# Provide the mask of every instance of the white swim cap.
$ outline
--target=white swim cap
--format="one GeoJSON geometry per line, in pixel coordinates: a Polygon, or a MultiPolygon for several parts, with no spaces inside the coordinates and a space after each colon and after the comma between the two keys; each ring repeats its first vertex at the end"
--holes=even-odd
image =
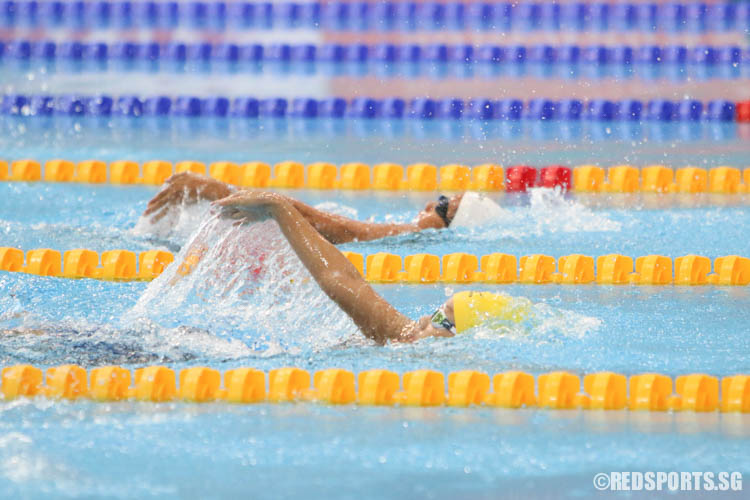
{"type": "Polygon", "coordinates": [[[474,192],[466,192],[463,196],[455,215],[450,225],[451,228],[458,227],[471,227],[480,226],[492,221],[503,218],[508,216],[508,212],[486,196],[482,194],[474,192]]]}

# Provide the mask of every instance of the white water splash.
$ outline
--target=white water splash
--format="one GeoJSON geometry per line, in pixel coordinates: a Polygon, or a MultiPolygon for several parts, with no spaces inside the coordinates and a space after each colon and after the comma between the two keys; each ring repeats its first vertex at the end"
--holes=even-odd
{"type": "Polygon", "coordinates": [[[338,215],[352,219],[358,219],[358,210],[352,207],[342,204],[335,202],[321,202],[323,203],[316,204],[314,208],[331,214],[338,215]]]}
{"type": "Polygon", "coordinates": [[[253,349],[276,352],[280,349],[294,350],[303,344],[316,349],[338,344],[347,336],[356,335],[357,329],[349,317],[324,294],[292,249],[275,221],[269,219],[243,224],[211,214],[201,225],[170,266],[150,285],[126,318],[148,318],[158,323],[176,322],[227,334],[253,344],[253,349]],[[184,264],[193,261],[192,267],[184,264]]]}
{"type": "Polygon", "coordinates": [[[186,242],[209,212],[211,207],[210,203],[206,201],[195,203],[184,203],[180,205],[165,208],[166,212],[163,217],[156,222],[152,221],[152,216],[141,216],[131,231],[132,235],[139,236],[154,237],[159,239],[172,241],[180,246],[186,242]]]}
{"type": "Polygon", "coordinates": [[[143,352],[169,359],[184,359],[192,356],[199,357],[208,357],[214,359],[238,359],[255,354],[252,349],[238,339],[226,339],[218,337],[209,331],[187,326],[181,326],[165,329],[156,324],[145,321],[140,321],[135,332],[138,336],[137,344],[143,348],[143,352]]]}
{"type": "Polygon", "coordinates": [[[531,236],[539,236],[557,233],[608,232],[617,232],[621,230],[622,224],[590,209],[577,201],[565,198],[559,190],[546,188],[535,188],[530,190],[529,206],[499,212],[493,220],[484,225],[481,231],[476,231],[472,228],[456,229],[465,234],[469,239],[480,240],[509,238],[518,239],[531,236]]]}
{"type": "Polygon", "coordinates": [[[548,342],[561,341],[567,339],[581,339],[598,329],[602,323],[601,319],[562,309],[558,309],[543,303],[531,303],[528,299],[521,297],[514,297],[515,307],[524,307],[529,311],[525,320],[517,323],[508,321],[486,323],[472,329],[471,333],[475,334],[477,338],[495,338],[500,335],[519,340],[526,340],[536,342],[548,342]]]}
{"type": "Polygon", "coordinates": [[[559,189],[540,188],[530,189],[530,215],[540,229],[544,229],[548,232],[616,232],[621,230],[621,224],[608,218],[600,213],[596,213],[589,208],[574,200],[565,198],[559,189]]]}

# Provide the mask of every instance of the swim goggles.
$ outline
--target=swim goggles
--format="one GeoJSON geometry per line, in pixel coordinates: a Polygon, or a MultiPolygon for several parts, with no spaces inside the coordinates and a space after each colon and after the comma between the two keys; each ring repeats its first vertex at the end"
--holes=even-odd
{"type": "Polygon", "coordinates": [[[445,223],[446,227],[450,226],[450,221],[447,216],[448,208],[449,208],[450,200],[447,196],[441,195],[438,199],[437,204],[435,207],[435,211],[441,218],[445,223]]]}
{"type": "Polygon", "coordinates": [[[444,311],[445,305],[439,307],[431,317],[431,324],[436,328],[442,328],[447,330],[454,334],[457,334],[456,325],[448,319],[444,311]]]}

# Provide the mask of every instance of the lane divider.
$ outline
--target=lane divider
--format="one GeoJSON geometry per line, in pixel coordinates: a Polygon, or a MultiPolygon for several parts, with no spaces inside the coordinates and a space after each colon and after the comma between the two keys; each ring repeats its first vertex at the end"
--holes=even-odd
{"type": "Polygon", "coordinates": [[[742,122],[750,121],[750,101],[737,102],[720,99],[704,102],[692,99],[676,101],[665,99],[654,99],[647,101],[628,99],[617,101],[602,99],[591,100],[534,98],[526,101],[514,98],[493,99],[485,98],[462,99],[452,98],[437,99],[419,98],[414,99],[358,97],[347,100],[340,97],[332,97],[320,100],[307,97],[288,99],[281,97],[258,99],[251,96],[237,97],[231,100],[223,96],[200,97],[187,95],[173,98],[162,95],[143,97],[128,95],[115,96],[107,95],[43,95],[5,94],[0,102],[0,114],[33,118],[56,116],[80,117],[84,116],[107,117],[114,116],[135,118],[173,116],[177,117],[260,118],[338,119],[347,118],[371,120],[378,119],[398,120],[409,118],[424,120],[442,119],[453,120],[474,120],[478,122],[532,120],[551,121],[558,120],[579,121],[583,119],[609,123],[613,121],[638,122],[645,120],[660,122],[696,122],[702,120],[721,123],[742,122]]]}
{"type": "Polygon", "coordinates": [[[202,31],[290,29],[345,31],[462,31],[467,29],[482,31],[571,31],[620,32],[624,31],[677,33],[744,32],[750,27],[750,8],[743,2],[620,2],[613,4],[606,2],[575,2],[562,4],[539,2],[426,2],[404,1],[330,2],[246,2],[222,1],[200,2],[154,2],[134,1],[72,2],[18,0],[9,2],[0,14],[0,22],[9,28],[56,28],[77,32],[106,29],[123,30],[191,30],[202,31]]]}
{"type": "MultiPolygon", "coordinates": [[[[384,252],[367,255],[346,251],[344,255],[369,282],[419,284],[442,283],[534,284],[671,285],[700,285],[745,286],[750,284],[750,258],[733,255],[715,258],[712,268],[711,258],[691,254],[673,259],[667,256],[651,255],[634,258],[617,254],[595,257],[576,254],[555,258],[547,255],[537,254],[518,257],[509,254],[495,253],[481,256],[465,253],[453,253],[444,255],[418,254],[403,257],[384,252]]],[[[27,251],[24,258],[23,250],[10,247],[0,247],[0,270],[63,278],[89,278],[126,281],[155,279],[175,258],[168,251],[154,250],[141,252],[137,258],[135,252],[124,250],[103,251],[101,256],[92,250],[77,249],[61,252],[50,249],[36,249],[27,251]]],[[[181,274],[191,273],[192,264],[181,264],[181,274]]]]}
{"type": "Polygon", "coordinates": [[[52,249],[35,249],[27,251],[25,261],[23,250],[11,247],[0,247],[0,271],[21,272],[35,275],[68,278],[92,278],[104,280],[133,281],[139,280],[149,281],[157,277],[174,259],[174,255],[167,251],[153,250],[141,252],[137,258],[135,252],[124,250],[114,250],[102,252],[100,256],[97,252],[86,249],[67,250],[61,257],[60,252],[52,249]]]}
{"type": "Polygon", "coordinates": [[[689,255],[673,259],[659,255],[641,256],[634,260],[630,257],[616,254],[594,257],[577,254],[559,257],[557,261],[551,256],[538,254],[519,257],[520,263],[514,255],[498,253],[480,256],[464,253],[451,253],[440,257],[429,254],[419,254],[407,256],[402,260],[400,256],[384,252],[369,255],[365,258],[360,253],[342,252],[368,281],[379,283],[485,283],[500,284],[504,283],[537,284],[593,284],[614,285],[629,284],[652,285],[735,285],[744,286],[750,284],[750,259],[738,256],[726,256],[715,259],[712,274],[710,258],[702,256],[689,255]]]}
{"type": "Polygon", "coordinates": [[[478,371],[467,370],[450,373],[447,378],[447,394],[444,373],[432,370],[416,370],[399,375],[389,370],[376,369],[361,372],[357,375],[347,370],[332,368],[310,373],[300,368],[288,367],[271,370],[268,374],[252,368],[227,369],[222,379],[220,371],[207,367],[193,367],[180,370],[178,375],[167,366],[151,366],[134,370],[134,378],[129,370],[118,366],[104,366],[87,371],[78,365],[66,365],[48,368],[45,375],[40,369],[30,365],[15,365],[2,369],[2,394],[6,400],[22,397],[43,397],[72,400],[114,401],[129,400],[156,402],[182,401],[199,402],[223,401],[241,404],[268,402],[276,403],[302,401],[341,405],[432,406],[567,409],[603,410],[722,412],[750,413],[750,375],[736,375],[719,378],[705,374],[688,374],[672,378],[666,375],[651,373],[630,376],[609,372],[592,373],[583,377],[564,371],[551,372],[534,377],[528,373],[513,371],[495,374],[491,380],[494,392],[490,392],[490,375],[478,371]]]}
{"type": "Polygon", "coordinates": [[[690,166],[675,169],[662,165],[635,166],[631,165],[617,165],[606,168],[595,165],[566,166],[554,165],[538,168],[526,165],[501,166],[489,163],[472,167],[460,164],[448,164],[439,167],[428,163],[414,163],[406,167],[393,163],[368,164],[357,162],[346,163],[339,166],[326,162],[315,162],[307,165],[293,161],[285,161],[272,165],[257,161],[242,163],[219,161],[208,164],[197,161],[168,162],[159,160],[147,161],[141,165],[134,161],[122,160],[108,163],[98,160],[75,162],[62,159],[49,160],[43,165],[34,159],[21,159],[10,162],[0,160],[0,181],[109,183],[123,185],[159,185],[175,173],[190,172],[211,177],[226,183],[242,187],[261,188],[340,190],[356,190],[459,191],[468,190],[521,192],[533,187],[559,188],[566,191],[601,193],[698,193],[731,194],[746,193],[750,184],[750,168],[720,166],[708,169],[690,166]]]}
{"type": "MultiPolygon", "coordinates": [[[[352,44],[247,44],[170,41],[166,43],[122,41],[112,43],[66,40],[58,43],[48,40],[11,39],[0,42],[6,48],[0,60],[28,61],[33,60],[52,61],[59,60],[104,62],[111,61],[159,63],[164,62],[183,63],[189,61],[233,64],[273,62],[306,64],[321,63],[337,64],[348,63],[392,65],[396,63],[415,64],[426,63],[430,65],[443,63],[464,64],[478,63],[489,65],[524,65],[528,63],[574,67],[581,63],[591,65],[619,65],[637,74],[641,68],[647,72],[662,65],[674,70],[705,66],[730,68],[737,72],[750,61],[739,46],[730,45],[722,46],[699,45],[694,47],[682,45],[663,46],[653,45],[638,46],[622,45],[611,46],[597,45],[586,46],[568,45],[557,47],[550,45],[506,45],[486,44],[481,45],[411,44],[405,45],[386,43],[372,45],[352,44]]],[[[713,78],[728,78],[732,75],[725,72],[709,75],[713,78]]]]}

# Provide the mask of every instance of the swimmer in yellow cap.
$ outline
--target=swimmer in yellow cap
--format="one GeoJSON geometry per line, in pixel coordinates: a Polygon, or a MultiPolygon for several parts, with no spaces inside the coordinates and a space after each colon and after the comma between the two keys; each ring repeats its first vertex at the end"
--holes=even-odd
{"type": "Polygon", "coordinates": [[[456,294],[437,309],[435,313],[415,321],[406,317],[373,290],[353,265],[337,248],[321,235],[288,198],[276,193],[241,191],[217,201],[216,205],[223,207],[223,214],[228,217],[253,219],[253,214],[261,211],[263,216],[270,216],[276,221],[295,252],[321,288],[341,309],[349,315],[364,335],[382,344],[389,341],[402,342],[412,342],[429,336],[449,337],[489,321],[516,322],[522,321],[528,313],[528,305],[505,295],[486,292],[462,292],[456,294]]]}
{"type": "MultiPolygon", "coordinates": [[[[448,227],[456,214],[464,194],[459,194],[451,197],[441,196],[435,201],[429,203],[416,217],[412,223],[403,224],[362,222],[322,211],[289,197],[284,197],[319,233],[331,243],[338,244],[354,241],[367,241],[400,234],[418,232],[429,228],[440,229],[448,227]]],[[[169,178],[162,189],[148,204],[143,216],[148,217],[155,223],[165,216],[170,208],[178,205],[203,201],[216,201],[235,193],[242,193],[241,190],[217,180],[191,173],[180,173],[169,178]]]]}

